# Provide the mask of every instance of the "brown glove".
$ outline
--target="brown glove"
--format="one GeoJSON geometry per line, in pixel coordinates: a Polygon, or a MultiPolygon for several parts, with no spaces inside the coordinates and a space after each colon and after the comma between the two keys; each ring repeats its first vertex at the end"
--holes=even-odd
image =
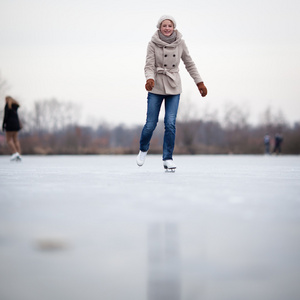
{"type": "Polygon", "coordinates": [[[153,89],[154,85],[154,80],[152,79],[148,79],[145,85],[145,87],[147,91],[151,91],[153,89]]]}
{"type": "Polygon", "coordinates": [[[207,89],[204,84],[203,82],[199,82],[201,83],[197,83],[197,86],[199,90],[202,97],[205,97],[207,94],[207,89]]]}

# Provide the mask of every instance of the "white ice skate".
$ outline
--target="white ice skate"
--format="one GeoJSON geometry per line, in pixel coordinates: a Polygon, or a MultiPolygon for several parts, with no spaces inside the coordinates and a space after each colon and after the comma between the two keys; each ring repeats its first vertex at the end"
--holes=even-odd
{"type": "Polygon", "coordinates": [[[164,162],[163,160],[163,165],[167,172],[168,171],[175,172],[176,166],[174,162],[172,161],[174,160],[165,160],[164,162]]]}
{"type": "Polygon", "coordinates": [[[138,166],[142,166],[144,163],[146,158],[147,152],[148,151],[144,152],[140,150],[138,155],[136,159],[136,161],[138,166]]]}
{"type": "Polygon", "coordinates": [[[11,163],[12,162],[17,161],[15,162],[20,162],[21,161],[21,157],[19,153],[17,152],[13,154],[12,154],[10,158],[11,163]]]}

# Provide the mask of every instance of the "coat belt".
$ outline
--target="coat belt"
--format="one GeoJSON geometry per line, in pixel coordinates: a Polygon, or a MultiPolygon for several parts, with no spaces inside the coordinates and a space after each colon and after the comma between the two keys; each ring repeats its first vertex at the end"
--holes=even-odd
{"type": "Polygon", "coordinates": [[[176,78],[174,74],[174,73],[178,73],[178,68],[171,69],[167,70],[167,69],[161,67],[157,67],[157,69],[156,70],[158,74],[163,74],[167,76],[169,84],[173,87],[175,88],[177,86],[176,82],[176,78]]]}

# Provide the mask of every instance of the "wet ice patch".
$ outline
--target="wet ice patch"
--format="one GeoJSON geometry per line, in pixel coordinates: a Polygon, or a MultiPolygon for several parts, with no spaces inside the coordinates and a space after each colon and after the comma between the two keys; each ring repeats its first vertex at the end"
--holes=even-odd
{"type": "Polygon", "coordinates": [[[42,251],[49,252],[56,251],[60,251],[65,250],[70,247],[67,241],[67,240],[61,237],[53,236],[44,236],[46,237],[41,237],[36,239],[34,242],[34,246],[37,250],[42,251]]]}

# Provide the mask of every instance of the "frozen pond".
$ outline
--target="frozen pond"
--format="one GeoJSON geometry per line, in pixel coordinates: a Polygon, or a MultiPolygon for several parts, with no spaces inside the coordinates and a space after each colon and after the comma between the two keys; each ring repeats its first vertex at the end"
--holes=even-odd
{"type": "Polygon", "coordinates": [[[299,300],[300,294],[300,156],[174,156],[177,167],[176,173],[165,173],[160,156],[149,155],[144,166],[139,168],[135,162],[135,156],[124,156],[24,156],[22,163],[9,163],[9,156],[0,156],[0,300],[7,300],[215,300],[299,300]]]}

